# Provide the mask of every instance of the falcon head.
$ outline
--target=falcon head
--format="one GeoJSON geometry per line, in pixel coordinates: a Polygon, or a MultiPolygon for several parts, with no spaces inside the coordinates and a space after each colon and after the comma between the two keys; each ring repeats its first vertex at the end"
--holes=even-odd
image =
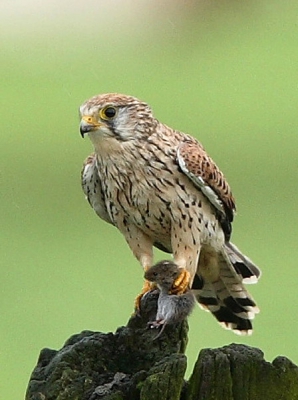
{"type": "Polygon", "coordinates": [[[93,143],[97,142],[103,138],[113,138],[120,141],[127,141],[142,138],[149,136],[156,126],[157,122],[153,116],[150,107],[145,103],[133,97],[120,94],[113,93],[111,94],[104,94],[95,96],[83,103],[79,110],[81,119],[80,126],[80,131],[83,138],[87,133],[93,143]]]}

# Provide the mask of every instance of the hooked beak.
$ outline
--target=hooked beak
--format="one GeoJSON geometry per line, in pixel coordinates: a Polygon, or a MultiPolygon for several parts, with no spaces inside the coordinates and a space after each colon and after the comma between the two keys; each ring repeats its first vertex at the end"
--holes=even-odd
{"type": "Polygon", "coordinates": [[[101,125],[93,116],[83,116],[81,120],[80,127],[80,133],[83,139],[86,133],[97,130],[101,125]]]}

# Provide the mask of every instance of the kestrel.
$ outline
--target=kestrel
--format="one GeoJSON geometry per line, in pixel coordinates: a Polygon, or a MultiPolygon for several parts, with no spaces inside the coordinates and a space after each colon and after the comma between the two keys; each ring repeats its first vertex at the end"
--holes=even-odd
{"type": "MultiPolygon", "coordinates": [[[[88,135],[94,145],[94,152],[85,161],[82,172],[82,184],[83,190],[91,206],[100,218],[113,225],[123,234],[129,246],[145,271],[153,265],[153,246],[172,254],[174,263],[180,268],[181,274],[175,282],[173,292],[179,294],[191,289],[201,307],[212,313],[222,326],[239,334],[252,334],[252,320],[259,310],[251,296],[244,287],[242,283],[255,283],[261,274],[256,265],[239,250],[230,240],[232,223],[235,210],[235,201],[230,188],[223,174],[196,139],[189,135],[173,129],[159,122],[153,115],[149,106],[135,97],[113,93],[94,96],[80,107],[80,130],[82,137],[88,135]]],[[[146,280],[142,294],[153,288],[151,284],[146,280]]]]}

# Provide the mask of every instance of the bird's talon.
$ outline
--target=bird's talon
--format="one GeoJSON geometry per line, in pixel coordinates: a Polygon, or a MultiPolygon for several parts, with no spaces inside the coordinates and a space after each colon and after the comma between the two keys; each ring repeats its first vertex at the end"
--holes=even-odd
{"type": "Polygon", "coordinates": [[[135,315],[140,315],[140,310],[141,300],[144,295],[148,292],[156,288],[155,287],[154,283],[150,282],[147,280],[145,280],[143,286],[141,293],[137,296],[134,303],[135,311],[135,315]]]}
{"type": "Polygon", "coordinates": [[[185,269],[183,269],[181,273],[175,281],[170,292],[172,294],[181,294],[188,290],[189,286],[190,278],[190,273],[185,269]]]}

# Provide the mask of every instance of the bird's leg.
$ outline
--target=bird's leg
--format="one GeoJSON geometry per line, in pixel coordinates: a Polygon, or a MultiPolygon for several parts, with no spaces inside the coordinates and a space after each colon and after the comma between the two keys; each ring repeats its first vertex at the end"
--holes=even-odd
{"type": "Polygon", "coordinates": [[[173,229],[171,237],[172,249],[173,249],[174,261],[177,265],[181,271],[178,277],[175,281],[170,292],[172,294],[181,294],[187,291],[191,286],[193,278],[195,275],[197,268],[200,251],[200,245],[194,246],[192,242],[192,235],[178,228],[177,230],[173,229]]]}
{"type": "Polygon", "coordinates": [[[155,289],[156,287],[157,286],[153,283],[146,280],[145,280],[141,291],[137,296],[135,299],[134,303],[135,311],[138,314],[140,310],[140,305],[142,297],[148,292],[155,289]]]}
{"type": "MultiPolygon", "coordinates": [[[[135,304],[135,310],[137,313],[140,309],[140,303],[143,296],[148,292],[156,288],[156,284],[145,279],[143,285],[141,292],[138,295],[135,299],[134,306],[135,304]]],[[[144,267],[144,271],[146,272],[150,267],[144,267]]]]}
{"type": "MultiPolygon", "coordinates": [[[[136,258],[138,259],[145,272],[152,266],[153,258],[153,243],[151,239],[134,225],[128,225],[126,224],[121,227],[127,242],[136,258]]],[[[151,290],[156,287],[154,284],[146,280],[145,280],[140,294],[136,298],[134,303],[136,312],[139,312],[141,299],[143,295],[151,290]]]]}
{"type": "Polygon", "coordinates": [[[174,282],[172,287],[170,291],[171,294],[181,294],[185,292],[186,292],[190,285],[190,274],[185,268],[181,268],[181,272],[177,279],[174,282]]]}
{"type": "MultiPolygon", "coordinates": [[[[142,289],[140,293],[136,298],[134,303],[136,312],[139,312],[140,308],[140,303],[143,296],[148,292],[156,288],[156,287],[155,283],[153,283],[145,279],[143,285],[142,289]]],[[[143,267],[145,273],[150,267],[151,267],[153,259],[153,254],[151,248],[151,254],[142,254],[139,259],[140,262],[143,267]]]]}

